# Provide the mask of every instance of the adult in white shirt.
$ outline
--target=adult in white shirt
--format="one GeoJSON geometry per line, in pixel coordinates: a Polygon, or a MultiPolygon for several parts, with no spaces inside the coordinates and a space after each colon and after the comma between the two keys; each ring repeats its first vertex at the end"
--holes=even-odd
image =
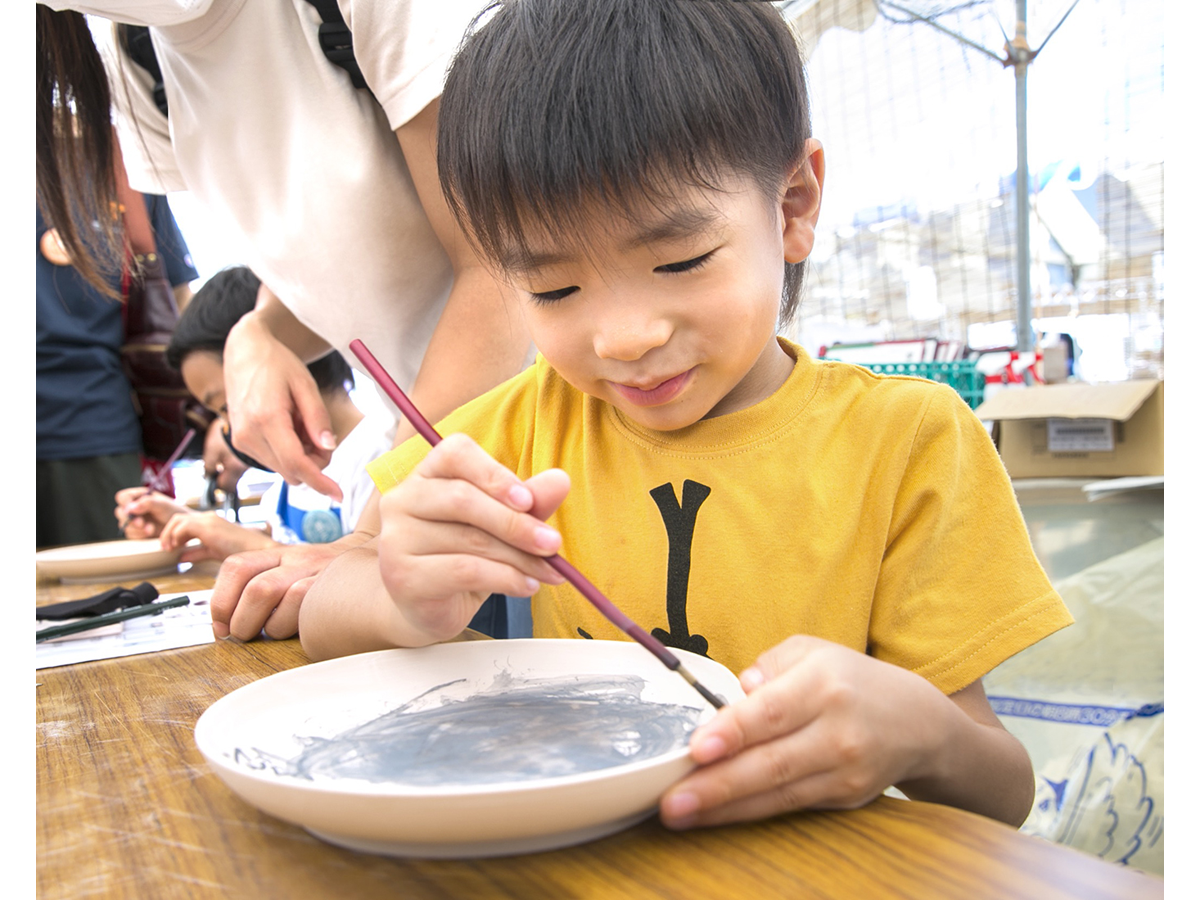
{"type": "MultiPolygon", "coordinates": [[[[318,44],[319,14],[306,0],[49,0],[48,4],[150,28],[169,109],[165,117],[150,98],[150,76],[127,57],[116,40],[107,58],[124,158],[133,185],[142,190],[189,190],[245,242],[247,264],[264,280],[257,308],[231,332],[225,353],[225,375],[232,432],[239,448],[285,476],[339,498],[341,490],[323,472],[335,443],[323,405],[304,363],[360,337],[433,420],[517,372],[527,356],[528,336],[508,296],[476,259],[447,209],[438,184],[435,149],[438,101],[446,66],[482,0],[338,0],[354,39],[354,53],[371,93],[352,87],[347,73],[326,59],[318,44]]],[[[299,606],[309,582],[333,556],[363,540],[352,534],[331,545],[303,545],[230,557],[221,570],[212,604],[217,637],[295,634],[299,606]]],[[[402,421],[397,442],[412,433],[402,421]]]]}

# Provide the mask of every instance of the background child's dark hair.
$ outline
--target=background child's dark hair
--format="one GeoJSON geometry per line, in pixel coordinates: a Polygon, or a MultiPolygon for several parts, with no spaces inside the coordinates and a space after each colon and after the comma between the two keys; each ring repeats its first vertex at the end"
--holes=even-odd
{"type": "MultiPolygon", "coordinates": [[[[260,280],[247,266],[236,266],[221,270],[204,283],[181,314],[166,351],[167,362],[177,370],[191,353],[206,351],[222,356],[228,333],[238,321],[255,307],[260,280]]],[[[339,352],[334,351],[307,366],[322,393],[334,389],[348,390],[353,384],[353,370],[339,352]]]]}
{"type": "MultiPolygon", "coordinates": [[[[438,153],[441,185],[452,210],[480,251],[495,261],[528,255],[530,230],[573,236],[586,251],[586,235],[597,228],[585,204],[596,201],[618,209],[634,223],[646,210],[690,186],[713,187],[730,172],[750,177],[771,200],[800,158],[811,130],[803,64],[798,43],[776,7],[762,0],[498,0],[481,13],[451,66],[440,103],[438,153]]],[[[788,322],[796,308],[804,263],[788,265],[779,321],[788,322]]]]}

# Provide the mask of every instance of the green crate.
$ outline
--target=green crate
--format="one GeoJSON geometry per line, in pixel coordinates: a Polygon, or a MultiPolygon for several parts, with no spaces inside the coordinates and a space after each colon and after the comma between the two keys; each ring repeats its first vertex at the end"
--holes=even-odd
{"type": "Polygon", "coordinates": [[[963,360],[953,361],[933,361],[886,363],[854,363],[879,374],[914,376],[949,385],[961,396],[971,409],[976,409],[984,400],[985,375],[977,370],[973,361],[963,360]]]}

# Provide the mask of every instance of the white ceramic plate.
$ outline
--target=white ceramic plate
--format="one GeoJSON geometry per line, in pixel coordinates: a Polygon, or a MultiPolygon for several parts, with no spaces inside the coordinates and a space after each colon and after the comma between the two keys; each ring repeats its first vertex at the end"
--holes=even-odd
{"type": "Polygon", "coordinates": [[[114,581],[145,577],[175,571],[183,549],[163,550],[157,538],[132,540],[122,540],[67,546],[38,551],[35,556],[38,577],[58,579],[67,583],[84,583],[104,581],[114,581]]]}
{"type": "MultiPolygon", "coordinates": [[[[388,650],[317,663],[275,674],[239,689],[214,703],[199,719],[195,733],[198,747],[222,780],[247,802],[333,843],[365,852],[433,858],[467,858],[533,852],[576,844],[621,830],[653,814],[663,791],[693,768],[685,744],[694,726],[715,712],[680,675],[667,669],[640,645],[630,642],[525,639],[452,643],[411,650],[388,650]]],[[[730,701],[744,696],[732,671],[707,658],[676,649],[685,666],[704,686],[730,701]]]]}

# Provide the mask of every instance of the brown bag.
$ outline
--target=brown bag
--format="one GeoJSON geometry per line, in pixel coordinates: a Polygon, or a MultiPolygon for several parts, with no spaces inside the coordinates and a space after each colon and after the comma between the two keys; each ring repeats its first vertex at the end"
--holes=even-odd
{"type": "Polygon", "coordinates": [[[121,349],[122,365],[132,389],[141,424],[144,456],[152,460],[168,460],[191,427],[197,430],[196,447],[202,447],[203,438],[214,416],[190,395],[179,372],[167,363],[165,352],[179,316],[174,294],[166,275],[162,260],[157,251],[143,196],[130,188],[122,166],[118,160],[118,191],[124,210],[125,229],[131,252],[123,278],[125,301],[125,342],[121,349]]]}

